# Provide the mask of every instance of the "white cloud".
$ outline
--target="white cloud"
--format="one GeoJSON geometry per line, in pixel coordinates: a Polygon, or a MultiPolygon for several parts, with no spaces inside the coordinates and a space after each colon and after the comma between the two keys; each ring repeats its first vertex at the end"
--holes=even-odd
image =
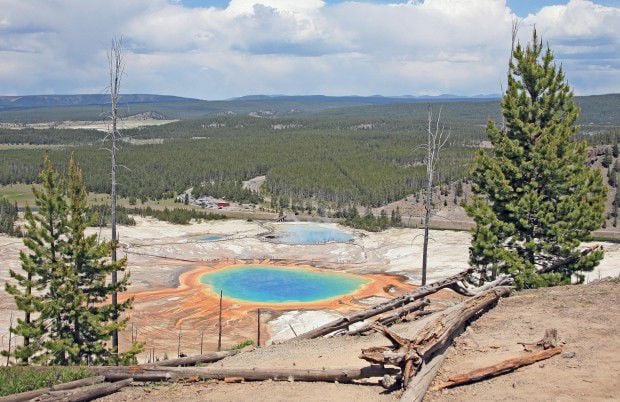
{"type": "MultiPolygon", "coordinates": [[[[105,86],[105,49],[113,35],[124,34],[128,50],[128,62],[125,92],[169,93],[213,99],[254,93],[323,94],[423,94],[455,93],[462,94],[497,93],[505,75],[513,14],[503,0],[431,0],[394,4],[380,4],[348,2],[329,5],[321,0],[232,0],[227,8],[186,8],[177,2],[164,0],[102,1],[57,0],[20,2],[0,0],[0,56],[5,60],[0,65],[0,93],[35,93],[100,92],[105,86]]],[[[534,23],[567,71],[568,79],[580,93],[620,92],[620,31],[620,8],[603,7],[586,0],[573,0],[566,5],[546,7],[522,21],[522,40],[527,40],[534,23]]]]}

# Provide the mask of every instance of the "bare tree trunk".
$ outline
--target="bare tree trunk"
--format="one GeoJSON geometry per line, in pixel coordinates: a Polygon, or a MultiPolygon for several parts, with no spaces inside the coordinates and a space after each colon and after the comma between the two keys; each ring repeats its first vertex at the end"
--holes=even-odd
{"type": "Polygon", "coordinates": [[[211,352],[204,354],[196,356],[186,357],[182,357],[174,359],[163,360],[149,365],[142,365],[145,366],[173,367],[178,366],[188,366],[195,365],[199,363],[210,363],[218,361],[230,356],[240,353],[243,350],[230,350],[232,351],[215,352],[211,352]]]}
{"type": "Polygon", "coordinates": [[[561,353],[562,347],[554,347],[554,348],[507,359],[495,364],[481,368],[473,370],[469,372],[452,376],[446,381],[432,388],[435,391],[460,385],[476,382],[514,371],[520,367],[533,364],[539,361],[547,359],[561,353]]]}
{"type": "Polygon", "coordinates": [[[436,165],[441,151],[449,138],[450,133],[444,131],[444,126],[440,127],[441,111],[441,107],[436,122],[435,127],[433,127],[433,121],[432,110],[429,105],[428,114],[427,145],[424,147],[427,152],[426,158],[427,182],[425,199],[424,204],[425,211],[423,251],[422,260],[422,271],[421,286],[426,285],[427,279],[428,255],[429,231],[430,220],[432,215],[432,194],[436,165]]]}
{"type": "MultiPolygon", "coordinates": [[[[117,261],[117,225],[116,213],[117,195],[116,188],[117,180],[116,176],[117,170],[117,142],[119,135],[117,126],[118,114],[118,101],[121,81],[124,70],[124,63],[122,47],[122,39],[113,39],[108,55],[110,80],[111,112],[112,125],[110,134],[111,144],[111,212],[112,248],[111,257],[113,262],[117,261]]],[[[112,347],[114,356],[118,359],[118,330],[114,330],[112,336],[112,347]]],[[[114,309],[113,316],[114,321],[118,321],[118,296],[115,290],[112,295],[112,304],[114,309]]],[[[113,271],[111,280],[114,287],[118,282],[117,272],[113,271]]]]}

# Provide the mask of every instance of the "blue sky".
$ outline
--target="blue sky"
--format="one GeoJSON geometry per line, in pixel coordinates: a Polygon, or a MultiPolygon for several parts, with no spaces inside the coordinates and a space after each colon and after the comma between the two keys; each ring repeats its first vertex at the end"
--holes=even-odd
{"type": "Polygon", "coordinates": [[[512,20],[520,18],[519,40],[526,43],[535,25],[564,68],[569,82],[578,94],[620,93],[620,0],[423,0],[401,1],[370,0],[353,2],[336,0],[63,0],[0,0],[0,95],[79,93],[102,93],[106,84],[106,49],[112,37],[123,35],[127,65],[123,91],[127,93],[157,93],[212,99],[220,99],[250,94],[403,95],[436,95],[446,93],[464,95],[497,94],[505,84],[512,20]]]}

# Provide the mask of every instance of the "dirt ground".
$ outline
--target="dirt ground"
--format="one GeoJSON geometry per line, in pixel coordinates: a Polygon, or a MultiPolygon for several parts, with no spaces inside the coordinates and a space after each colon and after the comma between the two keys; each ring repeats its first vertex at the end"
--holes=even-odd
{"type": "MultiPolygon", "coordinates": [[[[615,400],[620,394],[620,356],[617,352],[620,347],[620,281],[596,281],[587,285],[568,286],[515,293],[476,321],[457,339],[441,369],[435,384],[453,375],[491,364],[524,353],[518,342],[531,342],[540,339],[547,328],[556,328],[564,345],[563,353],[544,361],[486,381],[449,390],[430,392],[425,401],[480,401],[615,400]]],[[[209,382],[189,384],[165,384],[127,387],[118,393],[101,400],[112,401],[146,400],[159,401],[177,400],[234,401],[258,400],[341,401],[350,400],[363,401],[396,400],[398,393],[388,393],[377,385],[355,385],[312,383],[269,382],[234,384],[209,382]]],[[[385,340],[376,334],[364,337],[341,337],[279,344],[234,356],[217,363],[225,367],[280,367],[313,368],[360,367],[366,364],[357,357],[362,347],[385,345],[385,340]]],[[[392,327],[402,335],[411,337],[426,321],[422,320],[411,323],[399,324],[392,327]]]]}

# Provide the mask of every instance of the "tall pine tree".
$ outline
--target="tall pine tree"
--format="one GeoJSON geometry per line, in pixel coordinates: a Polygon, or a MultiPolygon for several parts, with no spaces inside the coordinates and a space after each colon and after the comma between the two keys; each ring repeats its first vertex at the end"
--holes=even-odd
{"type": "Polygon", "coordinates": [[[52,165],[46,154],[42,171],[39,176],[41,188],[32,187],[38,212],[34,215],[30,208],[26,207],[25,218],[26,222],[23,242],[28,250],[20,252],[20,259],[23,272],[9,271],[12,281],[6,283],[6,291],[13,296],[18,309],[24,312],[24,319],[18,319],[18,325],[12,330],[15,335],[23,337],[23,344],[16,348],[14,354],[16,358],[26,363],[33,357],[39,357],[42,350],[41,339],[45,330],[45,324],[40,314],[45,306],[44,294],[47,293],[47,285],[49,278],[49,273],[55,270],[59,262],[59,251],[63,243],[63,236],[66,230],[66,205],[64,197],[64,188],[62,178],[52,165]]]}
{"type": "Polygon", "coordinates": [[[479,268],[483,278],[501,272],[513,275],[519,288],[547,286],[569,283],[574,274],[593,269],[603,257],[602,251],[583,256],[576,249],[581,242],[589,239],[591,231],[600,227],[603,217],[606,190],[601,173],[586,166],[587,149],[585,143],[573,140],[577,130],[576,121],[579,111],[573,100],[573,95],[562,70],[556,66],[550,49],[543,50],[542,42],[534,31],[531,43],[524,47],[519,44],[515,47],[509,68],[508,87],[502,101],[502,111],[506,127],[499,127],[489,120],[487,131],[493,150],[478,152],[472,176],[474,196],[465,209],[476,222],[469,256],[471,264],[479,268]],[[575,258],[571,264],[557,264],[569,257],[575,258]]]}
{"type": "MultiPolygon", "coordinates": [[[[108,242],[98,243],[96,235],[85,236],[85,230],[92,224],[87,205],[87,196],[80,168],[72,157],[69,163],[69,176],[67,182],[68,214],[68,240],[64,254],[67,278],[70,285],[66,300],[66,311],[70,342],[67,351],[71,363],[77,364],[86,362],[109,363],[116,360],[105,344],[111,337],[114,330],[118,330],[124,327],[126,320],[114,321],[114,305],[105,302],[114,292],[120,293],[127,289],[129,274],[124,275],[115,285],[107,281],[112,272],[124,272],[126,267],[126,258],[114,262],[109,259],[112,243],[108,242]]],[[[118,304],[116,311],[122,312],[130,307],[131,299],[118,304]]]]}

